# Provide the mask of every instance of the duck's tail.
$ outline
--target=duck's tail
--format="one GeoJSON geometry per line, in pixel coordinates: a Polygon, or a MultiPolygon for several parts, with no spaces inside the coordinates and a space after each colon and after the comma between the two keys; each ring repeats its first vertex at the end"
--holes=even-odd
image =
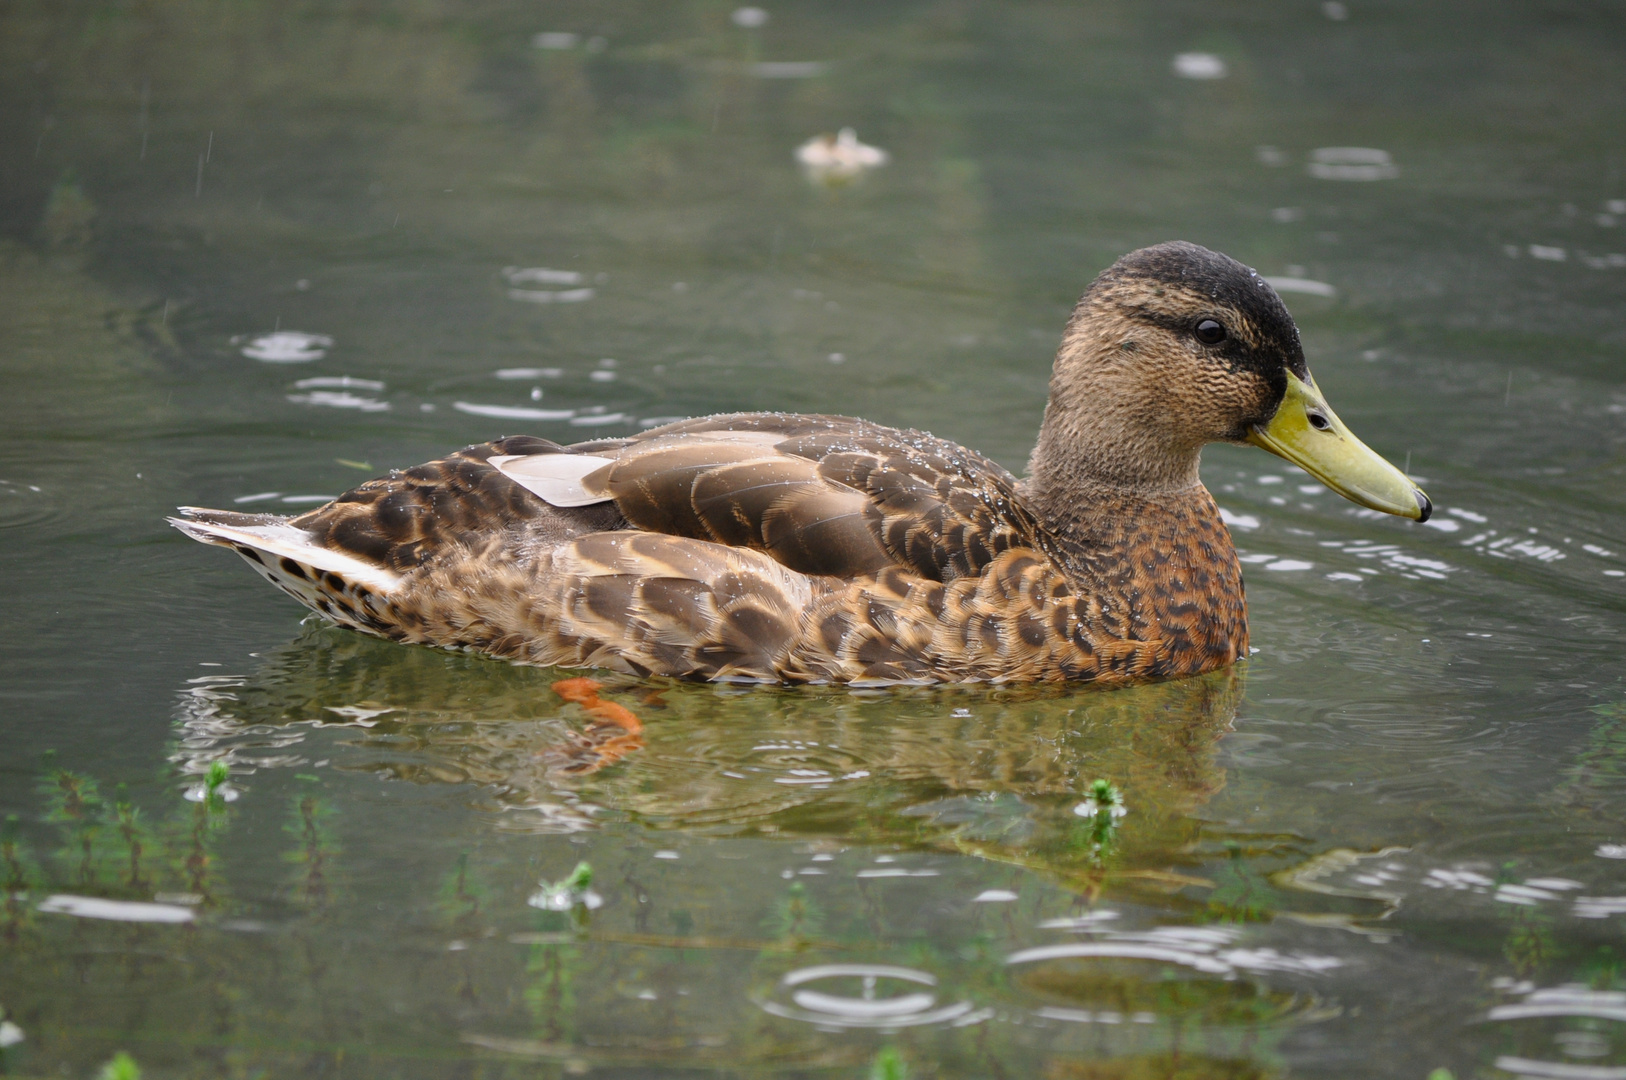
{"type": "Polygon", "coordinates": [[[389,637],[399,636],[390,613],[390,597],[402,580],[400,573],[320,544],[288,517],[181,506],[180,517],[169,518],[169,523],[196,541],[232,549],[266,580],[315,612],[341,626],[389,637]]]}

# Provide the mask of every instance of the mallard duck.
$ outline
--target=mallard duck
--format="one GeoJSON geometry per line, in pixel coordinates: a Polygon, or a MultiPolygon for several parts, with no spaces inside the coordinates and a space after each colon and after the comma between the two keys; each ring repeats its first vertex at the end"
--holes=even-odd
{"type": "Polygon", "coordinates": [[[622,438],[563,445],[525,434],[503,438],[373,480],[297,518],[184,507],[172,524],[196,540],[233,549],[270,582],[335,624],[404,642],[474,650],[515,661],[697,679],[867,684],[942,681],[1088,680],[1110,684],[1194,674],[1233,664],[1249,647],[1242,574],[1225,524],[1198,474],[1200,450],[1210,442],[1251,443],[1287,459],[1358,504],[1422,522],[1432,505],[1402,473],[1355,438],[1327,405],[1307,367],[1296,326],[1277,294],[1257,273],[1227,256],[1182,241],[1133,251],[1102,272],[1080,298],[1061,338],[1041,429],[1024,480],[971,450],[927,434],[839,416],[747,412],[680,421],[622,438]]]}

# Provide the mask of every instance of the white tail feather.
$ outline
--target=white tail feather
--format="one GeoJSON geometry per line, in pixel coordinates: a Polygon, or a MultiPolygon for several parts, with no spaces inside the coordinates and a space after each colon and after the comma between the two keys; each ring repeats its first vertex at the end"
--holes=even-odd
{"type": "MultiPolygon", "coordinates": [[[[269,555],[288,558],[303,565],[335,574],[355,584],[363,585],[377,593],[388,594],[399,584],[401,577],[393,571],[347,554],[318,546],[299,528],[283,523],[230,526],[189,518],[169,518],[170,523],[188,536],[205,543],[247,547],[269,555]]],[[[211,511],[183,506],[182,513],[207,513],[211,511]]]]}

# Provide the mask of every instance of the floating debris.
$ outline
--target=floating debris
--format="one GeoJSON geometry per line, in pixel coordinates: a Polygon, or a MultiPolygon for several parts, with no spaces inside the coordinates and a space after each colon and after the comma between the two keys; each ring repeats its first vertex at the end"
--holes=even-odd
{"type": "Polygon", "coordinates": [[[1388,153],[1380,149],[1357,147],[1325,147],[1311,151],[1307,172],[1314,178],[1341,181],[1375,181],[1397,178],[1400,172],[1388,153]]]}
{"type": "Polygon", "coordinates": [[[1221,57],[1211,53],[1199,52],[1189,52],[1176,55],[1172,62],[1172,70],[1179,77],[1196,80],[1217,80],[1225,77],[1228,72],[1227,66],[1221,57]]]}
{"type": "MultiPolygon", "coordinates": [[[[241,351],[243,356],[269,363],[304,363],[323,359],[335,341],[331,336],[295,331],[278,331],[253,338],[241,351]]],[[[234,338],[233,343],[240,343],[243,338],[234,338]]]]}
{"type": "Polygon", "coordinates": [[[890,157],[885,150],[859,142],[854,128],[846,127],[833,136],[827,133],[816,136],[799,146],[795,156],[813,178],[826,181],[839,181],[853,179],[868,169],[885,165],[890,157]]]}
{"type": "Polygon", "coordinates": [[[730,16],[732,22],[741,28],[754,29],[764,26],[770,21],[770,14],[760,7],[746,6],[735,9],[730,16]]]}

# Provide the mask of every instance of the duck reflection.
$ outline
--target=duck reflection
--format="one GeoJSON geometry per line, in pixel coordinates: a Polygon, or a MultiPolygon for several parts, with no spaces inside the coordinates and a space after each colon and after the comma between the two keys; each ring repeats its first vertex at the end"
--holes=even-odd
{"type": "Polygon", "coordinates": [[[1215,746],[1235,716],[1243,684],[1237,671],[1107,692],[1079,688],[974,686],[887,689],[735,687],[601,675],[593,680],[426,649],[409,649],[313,628],[244,677],[205,677],[184,694],[180,753],[195,772],[223,754],[236,766],[288,763],[314,728],[347,727],[355,732],[322,751],[334,768],[380,772],[418,783],[478,784],[481,804],[504,811],[503,826],[547,831],[588,828],[595,813],[610,812],[656,830],[727,827],[736,835],[795,835],[847,843],[959,851],[1039,869],[1085,891],[1112,880],[1165,895],[1199,882],[1172,869],[1195,857],[1203,825],[1191,814],[1225,785],[1215,746]],[[1102,778],[1122,789],[1130,812],[1118,825],[1089,811],[1091,785],[1102,778]]]}
{"type": "MultiPolygon", "coordinates": [[[[1236,715],[1244,684],[1235,668],[1198,678],[1106,692],[1084,688],[972,686],[886,689],[735,687],[528,668],[313,628],[244,675],[202,676],[184,692],[177,759],[193,773],[225,758],[234,771],[323,766],[422,784],[461,785],[501,831],[600,831],[614,854],[596,849],[607,892],[636,898],[630,929],[621,914],[540,910],[535,930],[513,934],[511,909],[485,911],[465,857],[441,890],[460,988],[485,985],[498,976],[470,950],[508,925],[507,943],[526,948],[524,1017],[484,1003],[462,1041],[505,1056],[564,1059],[609,1067],[644,1061],[657,1037],[615,1023],[626,994],[654,994],[685,1032],[726,1028],[727,1046],[686,1050],[686,1065],[719,1067],[757,1059],[814,1061],[837,1050],[818,1033],[918,1031],[945,1060],[967,1051],[954,1032],[997,1028],[974,1039],[980,1055],[1026,1063],[1011,1075],[1082,1076],[1271,1075],[1271,1046],[1283,1031],[1322,1014],[1302,956],[1251,947],[1231,911],[1257,908],[1256,880],[1229,882],[1221,840],[1199,812],[1226,784],[1217,745],[1236,715]],[[959,873],[931,854],[963,854],[1027,869],[1079,896],[1073,911],[1030,928],[1005,927],[1018,951],[969,945],[1016,908],[1017,893],[988,889],[962,913],[982,930],[949,931],[932,915],[942,941],[901,940],[888,925],[899,897],[960,894],[967,883],[931,885],[870,879],[959,873]],[[699,933],[685,901],[651,924],[646,893],[690,890],[617,848],[625,830],[726,836],[738,852],[765,838],[812,857],[786,881],[750,873],[728,883],[699,933]],[[824,890],[806,887],[845,848],[868,849],[845,896],[853,917],[837,917],[824,890]],[[679,990],[690,985],[748,1012],[687,1017],[679,990]],[[639,970],[637,985],[595,975],[599,962],[639,970]],[[1121,791],[1128,813],[1115,818],[1099,780],[1121,791]],[[1029,1023],[1045,1029],[1042,1052],[1023,1043],[1029,1023]]],[[[865,1050],[843,1046],[840,1062],[857,1068],[865,1050]]]]}

